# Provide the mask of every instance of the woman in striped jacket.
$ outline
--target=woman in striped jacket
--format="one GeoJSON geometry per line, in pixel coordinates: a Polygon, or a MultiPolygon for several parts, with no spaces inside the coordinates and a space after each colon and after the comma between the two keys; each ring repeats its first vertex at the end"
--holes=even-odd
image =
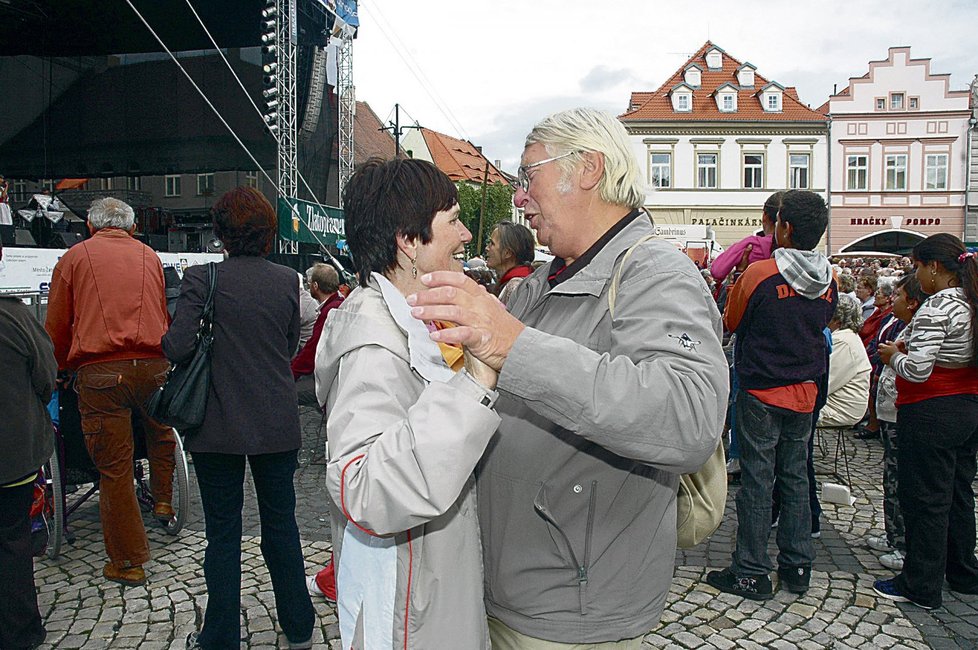
{"type": "Polygon", "coordinates": [[[971,483],[975,479],[978,450],[978,341],[975,336],[978,299],[978,259],[953,235],[942,233],[924,239],[912,250],[916,275],[927,298],[906,329],[904,342],[880,345],[879,358],[897,374],[898,497],[905,521],[907,550],[902,572],[893,579],[875,581],[874,590],[882,597],[930,609],[940,606],[945,575],[953,592],[978,595],[978,561],[975,557],[975,501],[971,483]]]}

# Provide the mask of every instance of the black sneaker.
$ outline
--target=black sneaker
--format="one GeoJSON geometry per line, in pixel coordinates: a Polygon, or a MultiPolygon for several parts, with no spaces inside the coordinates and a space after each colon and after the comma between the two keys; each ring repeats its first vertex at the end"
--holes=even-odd
{"type": "Polygon", "coordinates": [[[766,575],[756,576],[735,576],[728,568],[721,571],[712,571],[707,574],[706,580],[708,584],[723,592],[741,596],[753,600],[767,600],[773,598],[773,592],[770,578],[766,575]]]}
{"type": "Polygon", "coordinates": [[[810,567],[794,566],[784,566],[778,568],[778,574],[781,586],[791,592],[798,594],[804,594],[809,588],[811,569],[810,567]]]}

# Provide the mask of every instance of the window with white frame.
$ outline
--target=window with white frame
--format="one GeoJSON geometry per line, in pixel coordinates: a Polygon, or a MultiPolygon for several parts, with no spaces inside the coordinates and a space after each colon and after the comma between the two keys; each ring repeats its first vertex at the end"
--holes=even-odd
{"type": "Polygon", "coordinates": [[[735,95],[731,94],[722,94],[721,97],[721,110],[728,112],[736,110],[735,95]]]}
{"type": "Polygon", "coordinates": [[[671,187],[671,153],[667,152],[654,152],[650,154],[650,183],[653,187],[660,188],[667,188],[671,187]]]}
{"type": "Polygon", "coordinates": [[[767,95],[766,109],[769,111],[781,111],[781,95],[777,93],[771,93],[767,95]]]}
{"type": "Polygon", "coordinates": [[[17,202],[24,202],[28,200],[27,182],[24,180],[13,180],[11,186],[10,195],[10,199],[17,202]]]}
{"type": "Polygon", "coordinates": [[[164,197],[175,197],[180,196],[182,192],[181,183],[181,175],[166,175],[164,178],[164,197]]]}
{"type": "Polygon", "coordinates": [[[709,153],[707,154],[697,154],[697,187],[705,189],[715,189],[717,185],[718,153],[709,153]]]}
{"type": "Polygon", "coordinates": [[[141,178],[140,176],[127,176],[127,190],[134,191],[139,191],[142,189],[141,178]]]}
{"type": "Polygon", "coordinates": [[[764,187],[763,178],[763,167],[764,159],[763,154],[757,153],[744,154],[743,162],[744,180],[743,188],[748,189],[758,189],[764,187]]]}
{"type": "Polygon", "coordinates": [[[887,190],[906,190],[907,184],[907,154],[889,154],[884,157],[885,181],[884,188],[887,190]]]}
{"type": "Polygon", "coordinates": [[[938,154],[927,154],[925,157],[925,190],[947,190],[948,166],[948,154],[944,153],[938,154]]]}
{"type": "Polygon", "coordinates": [[[890,96],[889,109],[895,111],[899,111],[904,110],[904,103],[905,97],[904,93],[891,93],[890,96]]]}
{"type": "Polygon", "coordinates": [[[793,153],[789,155],[789,189],[809,189],[810,158],[810,154],[806,153],[793,153]]]}
{"type": "Polygon", "coordinates": [[[846,188],[849,190],[866,190],[868,186],[868,155],[848,155],[846,160],[847,176],[847,181],[846,188]]]}
{"type": "Polygon", "coordinates": [[[908,97],[908,110],[919,110],[919,97],[908,97]]]}
{"type": "Polygon", "coordinates": [[[675,106],[677,111],[691,111],[691,95],[687,93],[676,94],[676,102],[675,106]]]}
{"type": "Polygon", "coordinates": [[[886,111],[886,98],[880,97],[875,99],[875,109],[878,111],[886,111]]]}
{"type": "Polygon", "coordinates": [[[214,174],[212,173],[197,174],[197,196],[203,196],[212,195],[214,191],[214,174]]]}
{"type": "Polygon", "coordinates": [[[258,188],[258,171],[250,171],[245,173],[245,185],[250,188],[258,188]]]}

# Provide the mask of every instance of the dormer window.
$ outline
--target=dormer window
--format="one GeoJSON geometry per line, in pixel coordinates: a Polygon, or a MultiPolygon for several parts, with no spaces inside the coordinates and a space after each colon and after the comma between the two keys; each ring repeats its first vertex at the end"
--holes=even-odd
{"type": "Polygon", "coordinates": [[[755,82],[754,69],[750,64],[744,64],[737,70],[738,84],[742,87],[753,87],[755,82]]]}
{"type": "Polygon", "coordinates": [[[674,96],[674,107],[676,111],[686,112],[691,111],[691,93],[679,93],[674,96]]]}
{"type": "Polygon", "coordinates": [[[701,69],[695,65],[691,65],[684,71],[684,79],[685,83],[692,87],[699,87],[701,84],[701,69]]]}
{"type": "Polygon", "coordinates": [[[765,105],[767,111],[781,111],[781,96],[776,93],[768,93],[766,96],[766,107],[765,105]]]}
{"type": "Polygon", "coordinates": [[[718,110],[722,112],[735,112],[737,109],[737,88],[730,83],[723,85],[715,91],[718,110]]]}
{"type": "Polygon", "coordinates": [[[784,88],[779,84],[775,82],[770,82],[761,89],[760,94],[761,105],[764,111],[769,112],[779,112],[783,110],[783,96],[784,88]]]}
{"type": "Polygon", "coordinates": [[[722,68],[722,52],[717,48],[713,48],[707,53],[705,58],[709,70],[718,70],[722,68]]]}

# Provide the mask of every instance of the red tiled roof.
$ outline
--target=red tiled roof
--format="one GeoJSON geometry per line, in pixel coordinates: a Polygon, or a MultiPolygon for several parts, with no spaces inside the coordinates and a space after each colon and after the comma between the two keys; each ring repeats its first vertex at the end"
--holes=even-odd
{"type": "Polygon", "coordinates": [[[722,67],[718,70],[709,70],[704,55],[716,45],[708,41],[654,92],[633,92],[630,98],[629,109],[618,117],[624,122],[650,121],[667,122],[735,121],[824,122],[826,117],[802,103],[793,87],[785,87],[782,99],[782,112],[768,112],[763,110],[758,91],[770,81],[755,72],[754,87],[738,89],[736,112],[720,112],[713,95],[716,89],[727,83],[738,86],[737,69],[743,64],[718,47],[722,58],[722,67]],[[694,62],[701,68],[701,85],[692,92],[692,110],[688,112],[678,112],[673,110],[670,90],[683,82],[684,72],[694,62]]]}
{"type": "Polygon", "coordinates": [[[488,164],[488,183],[498,182],[508,184],[507,180],[494,165],[485,158],[470,142],[439,133],[423,127],[421,131],[429,151],[432,157],[433,163],[453,181],[467,181],[481,184],[488,164]]]}
{"type": "Polygon", "coordinates": [[[391,159],[395,157],[395,142],[390,132],[383,129],[384,125],[371,108],[366,102],[358,101],[356,105],[356,112],[354,122],[354,164],[359,165],[372,157],[391,159]]]}

